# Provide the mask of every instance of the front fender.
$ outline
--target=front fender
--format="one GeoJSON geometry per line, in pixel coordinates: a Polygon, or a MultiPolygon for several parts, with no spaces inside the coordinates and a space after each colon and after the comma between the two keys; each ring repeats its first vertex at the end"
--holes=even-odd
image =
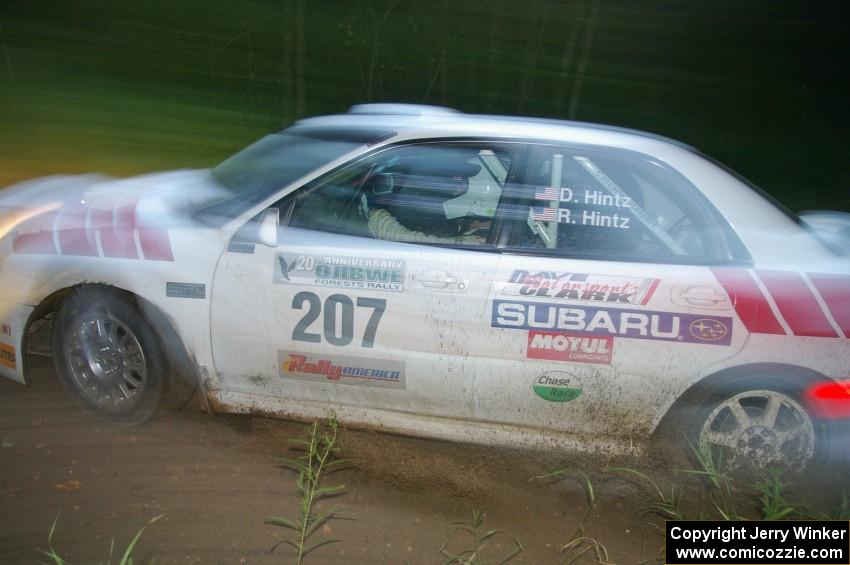
{"type": "Polygon", "coordinates": [[[17,303],[0,298],[0,376],[25,384],[23,340],[28,320],[34,309],[32,306],[17,303]]]}

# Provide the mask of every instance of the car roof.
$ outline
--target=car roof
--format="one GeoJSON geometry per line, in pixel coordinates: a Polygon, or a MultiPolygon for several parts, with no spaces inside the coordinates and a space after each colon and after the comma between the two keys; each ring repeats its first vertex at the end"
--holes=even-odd
{"type": "MultiPolygon", "coordinates": [[[[411,135],[425,137],[480,137],[490,137],[558,140],[588,133],[606,134],[606,140],[612,144],[629,146],[642,141],[657,142],[678,147],[693,152],[698,152],[693,147],[673,139],[640,130],[586,122],[527,117],[475,114],[468,114],[446,107],[412,104],[377,103],[352,106],[347,113],[307,118],[298,121],[296,125],[305,127],[364,128],[383,128],[396,131],[404,137],[411,135]]],[[[598,140],[600,136],[592,136],[598,140]]]]}

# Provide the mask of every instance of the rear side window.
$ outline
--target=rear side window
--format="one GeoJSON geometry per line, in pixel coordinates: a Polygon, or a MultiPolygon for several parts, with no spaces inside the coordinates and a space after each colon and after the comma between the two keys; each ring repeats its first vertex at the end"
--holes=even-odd
{"type": "Polygon", "coordinates": [[[549,250],[559,255],[615,260],[640,260],[682,262],[717,262],[731,259],[723,238],[721,220],[702,195],[679,174],[645,156],[628,151],[558,146],[537,146],[533,151],[521,191],[530,203],[527,219],[514,226],[512,244],[527,249],[549,250]]]}

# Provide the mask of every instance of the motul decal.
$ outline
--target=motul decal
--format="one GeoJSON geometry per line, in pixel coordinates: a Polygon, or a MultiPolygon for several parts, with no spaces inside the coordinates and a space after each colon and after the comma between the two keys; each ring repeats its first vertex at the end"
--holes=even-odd
{"type": "Polygon", "coordinates": [[[13,252],[23,254],[58,254],[70,256],[82,256],[169,261],[174,261],[168,229],[138,224],[135,205],[123,205],[108,209],[92,209],[80,203],[68,203],[59,210],[40,215],[23,224],[13,237],[13,252]]]}
{"type": "Polygon", "coordinates": [[[592,336],[562,332],[528,331],[528,337],[527,358],[578,363],[593,363],[610,365],[612,357],[614,340],[612,336],[592,336]]]}

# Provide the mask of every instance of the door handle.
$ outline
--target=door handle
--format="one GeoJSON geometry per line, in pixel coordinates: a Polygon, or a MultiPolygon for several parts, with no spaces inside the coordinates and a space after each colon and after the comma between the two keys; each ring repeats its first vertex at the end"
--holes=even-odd
{"type": "Polygon", "coordinates": [[[457,278],[449,275],[438,275],[436,274],[420,275],[413,274],[412,279],[426,287],[439,288],[444,288],[450,285],[456,284],[458,280],[457,278]]]}
{"type": "Polygon", "coordinates": [[[437,270],[433,270],[421,273],[413,273],[410,278],[415,282],[426,288],[441,289],[454,289],[462,291],[468,287],[467,282],[445,271],[437,270]]]}

